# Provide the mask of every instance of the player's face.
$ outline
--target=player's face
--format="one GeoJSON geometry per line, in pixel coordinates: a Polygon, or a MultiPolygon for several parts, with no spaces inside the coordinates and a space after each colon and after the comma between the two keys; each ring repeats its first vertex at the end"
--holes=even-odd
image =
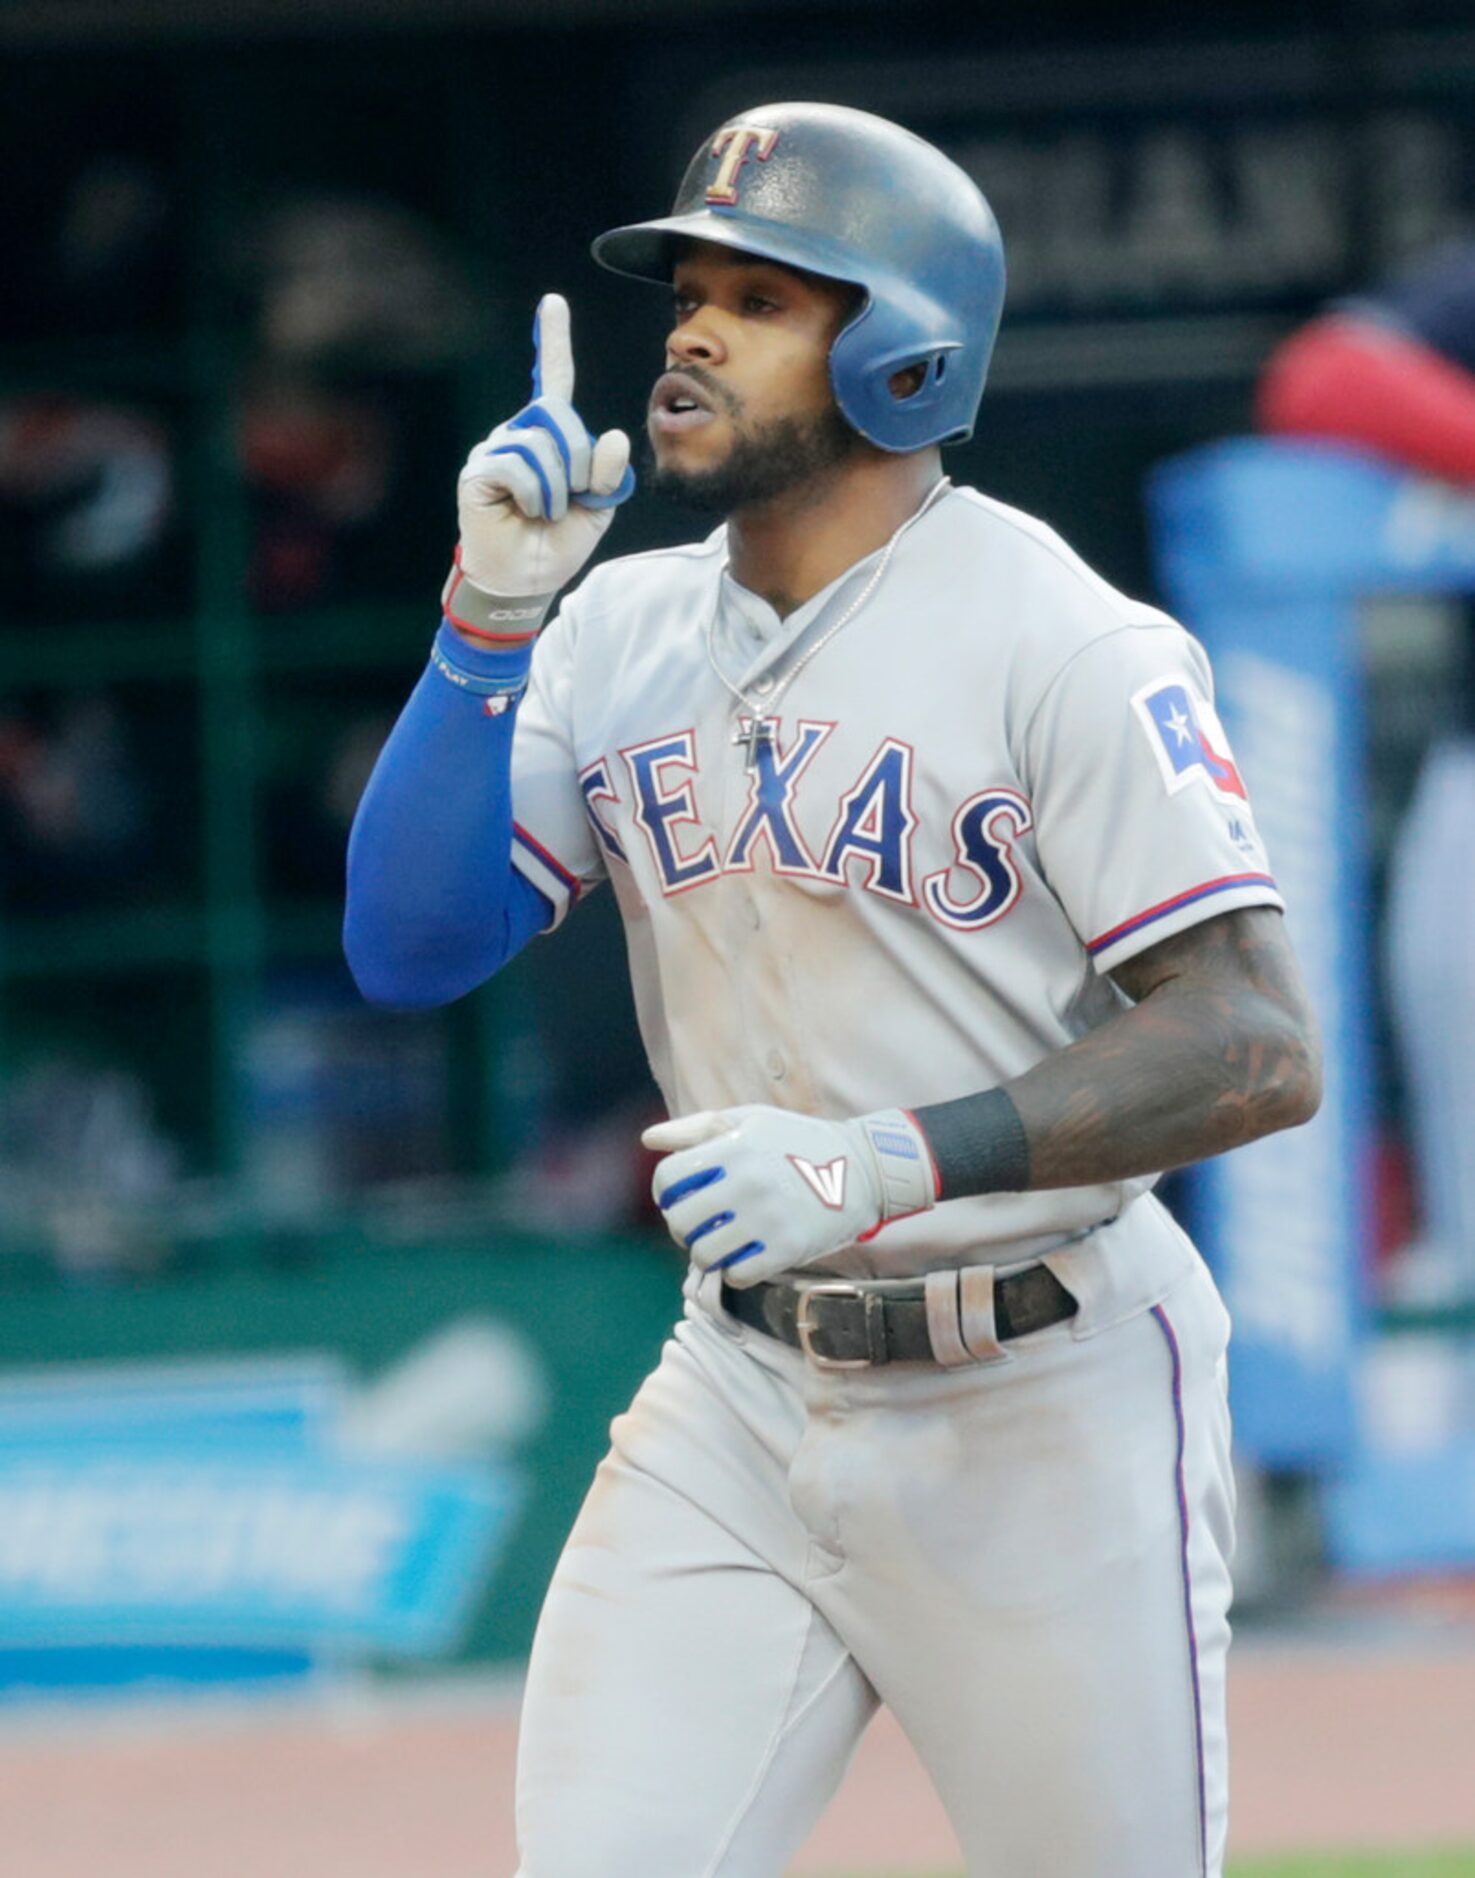
{"type": "Polygon", "coordinates": [[[856,289],[707,244],[693,242],[674,271],[675,323],[667,342],[667,371],[653,388],[647,426],[658,489],[695,506],[726,513],[775,499],[856,453],[862,442],[838,411],[829,382],[828,357],[832,341],[855,307],[856,289]]]}

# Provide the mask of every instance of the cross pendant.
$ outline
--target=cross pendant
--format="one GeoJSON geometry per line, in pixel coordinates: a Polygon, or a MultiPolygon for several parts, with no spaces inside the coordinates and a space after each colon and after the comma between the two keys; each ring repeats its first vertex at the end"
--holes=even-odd
{"type": "Polygon", "coordinates": [[[776,727],[775,720],[763,717],[745,718],[739,718],[731,740],[733,744],[745,746],[744,767],[750,771],[756,767],[758,747],[761,743],[771,747],[774,741],[776,727]]]}

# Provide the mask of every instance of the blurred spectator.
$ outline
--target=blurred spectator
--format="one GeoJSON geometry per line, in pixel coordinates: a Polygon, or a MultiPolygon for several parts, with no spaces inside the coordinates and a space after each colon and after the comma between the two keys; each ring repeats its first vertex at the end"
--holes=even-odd
{"type": "Polygon", "coordinates": [[[0,236],[4,242],[5,267],[0,270],[0,337],[51,346],[91,335],[142,338],[177,330],[182,310],[184,270],[176,170],[166,118],[130,110],[126,127],[107,125],[108,107],[57,114],[11,96],[12,113],[0,122],[10,174],[26,177],[0,199],[0,236]]]}
{"type": "Polygon", "coordinates": [[[1475,245],[1474,241],[1444,247],[1371,291],[1334,305],[1287,339],[1268,361],[1260,384],[1257,409],[1261,427],[1279,434],[1337,439],[1378,451],[1411,468],[1454,481],[1475,481],[1475,245]]]}
{"type": "Polygon", "coordinates": [[[0,869],[6,906],[13,911],[66,911],[95,902],[99,885],[124,877],[135,868],[149,847],[150,831],[143,792],[119,710],[100,695],[65,700],[54,723],[45,726],[29,715],[0,716],[0,869]]]}
{"type": "Polygon", "coordinates": [[[450,1174],[449,1035],[440,1013],[418,1013],[390,1018],[366,1008],[338,970],[276,973],[266,980],[243,1049],[243,1156],[246,1179],[256,1204],[275,1222],[307,1218],[351,1195],[389,1183],[435,1181],[450,1174]]]}
{"type": "Polygon", "coordinates": [[[179,1153],[158,1125],[147,1088],[132,1070],[85,1060],[65,1050],[42,1051],[9,1080],[0,1099],[0,1218],[8,1242],[39,1240],[48,1245],[60,1272],[83,1279],[151,1267],[162,1254],[163,1234],[136,1211],[167,1201],[179,1178],[179,1153]]]}
{"type": "MultiPolygon", "coordinates": [[[[417,442],[428,412],[446,400],[450,387],[433,372],[467,354],[475,326],[475,304],[451,244],[423,218],[390,198],[303,192],[282,199],[265,214],[232,259],[244,289],[256,369],[244,393],[240,450],[253,513],[249,597],[263,611],[290,609],[331,601],[382,600],[398,593],[394,560],[405,561],[401,544],[419,487],[414,472],[417,442]],[[385,526],[392,506],[397,526],[385,526]]],[[[438,438],[435,461],[446,454],[438,438]]]]}
{"type": "Polygon", "coordinates": [[[271,720],[273,757],[262,809],[268,884],[278,893],[342,897],[346,845],[357,804],[393,722],[393,711],[355,709],[347,716],[325,699],[311,696],[293,708],[280,701],[271,720]]]}
{"type": "Polygon", "coordinates": [[[105,304],[115,325],[125,325],[162,295],[171,272],[169,245],[175,205],[168,185],[155,165],[117,152],[101,152],[82,168],[68,189],[49,249],[50,272],[65,305],[105,304]]]}
{"type": "Polygon", "coordinates": [[[467,350],[474,324],[474,302],[454,256],[440,235],[413,212],[385,198],[303,194],[277,205],[261,222],[244,252],[248,287],[255,301],[258,342],[266,354],[296,363],[359,360],[375,365],[422,366],[456,360],[467,350]]]}
{"type": "Polygon", "coordinates": [[[165,426],[156,416],[128,407],[54,395],[32,395],[0,403],[0,519],[6,540],[3,598],[8,608],[24,616],[52,617],[79,608],[113,614],[121,602],[146,596],[162,560],[174,507],[174,473],[165,426]]]}
{"type": "Polygon", "coordinates": [[[387,413],[365,397],[328,391],[296,379],[268,378],[249,392],[242,416],[240,450],[254,515],[248,590],[255,605],[264,610],[301,607],[334,595],[346,539],[371,526],[382,515],[391,486],[394,443],[387,413]]]}
{"type": "MultiPolygon", "coordinates": [[[[1438,740],[1426,754],[1413,803],[1395,839],[1388,879],[1386,946],[1392,1020],[1408,1081],[1411,1139],[1425,1236],[1403,1252],[1390,1275],[1391,1288],[1409,1302],[1448,1303],[1475,1299],[1475,683],[1469,669],[1475,634],[1468,632],[1460,734],[1438,740]]],[[[1258,392],[1258,415],[1262,428],[1280,435],[1337,440],[1381,453],[1403,467],[1458,483],[1475,483],[1475,240],[1442,248],[1365,293],[1334,305],[1286,340],[1267,363],[1258,392]]]]}

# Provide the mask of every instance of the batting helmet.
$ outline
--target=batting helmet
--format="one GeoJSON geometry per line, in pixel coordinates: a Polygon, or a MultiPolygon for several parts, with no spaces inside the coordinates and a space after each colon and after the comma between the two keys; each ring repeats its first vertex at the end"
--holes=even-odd
{"type": "Polygon", "coordinates": [[[930,144],[887,120],[845,107],[808,103],[764,105],[730,119],[700,147],[686,171],[670,217],[609,230],[592,243],[596,261],[616,272],[668,284],[681,239],[706,241],[859,287],[862,304],[832,343],[829,377],[839,408],[854,428],[884,451],[903,452],[967,438],[973,429],[1001,313],[1005,273],[1001,237],[988,202],[966,174],[930,144]],[[917,388],[897,396],[889,381],[910,366],[924,368],[917,388]]]}

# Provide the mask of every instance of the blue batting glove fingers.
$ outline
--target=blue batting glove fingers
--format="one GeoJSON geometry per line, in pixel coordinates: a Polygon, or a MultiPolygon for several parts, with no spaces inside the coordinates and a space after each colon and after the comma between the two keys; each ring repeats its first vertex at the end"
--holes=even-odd
{"type": "Polygon", "coordinates": [[[720,1269],[729,1283],[745,1286],[812,1263],[872,1235],[886,1220],[925,1210],[935,1202],[935,1184],[925,1139],[910,1117],[899,1109],[839,1122],[760,1105],[692,1116],[646,1131],[648,1146],[675,1149],[657,1167],[654,1190],[673,1236],[702,1270],[720,1269]]]}
{"type": "Polygon", "coordinates": [[[751,1240],[724,1256],[714,1268],[724,1273],[726,1282],[738,1288],[743,1288],[766,1277],[770,1268],[749,1262],[758,1260],[768,1249],[763,1241],[751,1240]]]}
{"type": "Polygon", "coordinates": [[[487,439],[473,448],[461,473],[460,484],[477,506],[493,507],[506,496],[527,520],[558,521],[568,510],[568,481],[559,447],[552,436],[543,428],[518,426],[515,419],[498,426],[487,439]]]}
{"type": "Polygon", "coordinates": [[[532,387],[535,400],[548,395],[564,400],[571,400],[574,392],[575,374],[571,337],[571,312],[566,298],[559,293],[547,293],[541,298],[535,311],[533,327],[534,361],[532,371],[532,387]]]}
{"type": "Polygon", "coordinates": [[[699,1234],[720,1215],[731,1213],[724,1190],[725,1169],[719,1164],[711,1164],[708,1150],[703,1149],[671,1156],[657,1167],[653,1190],[673,1241],[689,1250],[699,1234]]]}
{"type": "Polygon", "coordinates": [[[794,1171],[771,1138],[775,1125],[787,1133],[825,1125],[755,1104],[689,1117],[646,1131],[648,1145],[678,1148],[656,1167],[652,1188],[673,1237],[700,1270],[721,1269],[732,1284],[751,1284],[845,1241],[796,1248],[792,1228],[785,1232],[784,1212],[804,1212],[802,1195],[793,1191],[794,1171]]]}
{"type": "Polygon", "coordinates": [[[719,1270],[731,1284],[742,1286],[773,1275],[783,1266],[768,1256],[767,1242],[757,1236],[751,1223],[730,1215],[716,1228],[698,1239],[690,1249],[692,1261],[702,1271],[719,1270]]]}
{"type": "Polygon", "coordinates": [[[635,473],[629,466],[628,440],[620,433],[608,433],[597,439],[578,417],[572,406],[575,379],[569,306],[564,296],[550,292],[539,301],[534,320],[533,402],[511,422],[552,423],[563,442],[569,492],[576,505],[591,510],[611,510],[629,499],[636,487],[635,473]]]}
{"type": "Polygon", "coordinates": [[[669,1170],[668,1163],[662,1163],[657,1175],[655,1196],[658,1205],[664,1210],[670,1209],[689,1195],[700,1191],[723,1177],[725,1170],[720,1166],[708,1166],[681,1176],[669,1170]]]}
{"type": "Polygon", "coordinates": [[[560,456],[565,484],[569,493],[574,494],[587,490],[595,441],[571,404],[561,398],[545,395],[531,403],[509,420],[507,429],[518,431],[542,430],[551,438],[560,456]]]}
{"type": "Polygon", "coordinates": [[[628,463],[628,439],[616,431],[596,440],[568,402],[547,395],[529,404],[473,449],[462,472],[462,480],[486,476],[504,488],[520,512],[529,520],[561,522],[572,504],[592,510],[613,509],[629,498],[637,484],[628,463]]]}
{"type": "Polygon", "coordinates": [[[461,580],[482,596],[550,599],[582,569],[612,522],[614,508],[634,490],[628,435],[616,429],[593,438],[574,407],[574,372],[568,303],[560,295],[548,294],[540,301],[534,326],[533,398],[472,449],[458,482],[457,503],[460,538],[457,566],[461,580]]]}
{"type": "Polygon", "coordinates": [[[619,481],[613,491],[601,494],[590,491],[580,492],[575,499],[579,506],[595,510],[613,509],[623,504],[635,491],[637,484],[635,472],[627,462],[619,481]]]}

